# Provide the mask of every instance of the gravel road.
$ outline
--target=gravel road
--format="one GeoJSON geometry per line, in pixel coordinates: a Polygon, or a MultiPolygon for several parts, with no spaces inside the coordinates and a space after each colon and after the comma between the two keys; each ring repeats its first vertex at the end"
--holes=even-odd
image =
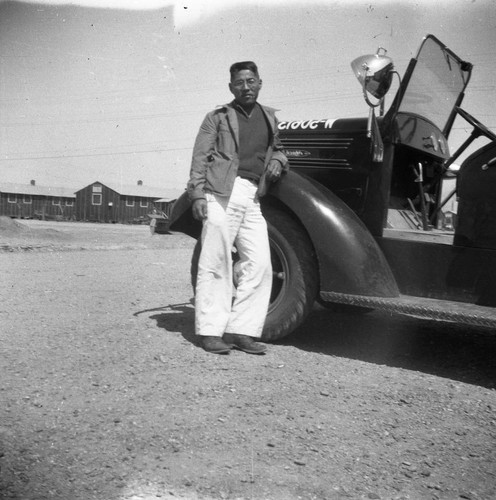
{"type": "Polygon", "coordinates": [[[251,499],[256,500],[333,499],[496,499],[496,336],[491,331],[374,312],[358,316],[327,311],[316,306],[306,323],[290,336],[270,346],[265,356],[251,356],[235,350],[227,356],[210,355],[198,347],[194,335],[192,296],[188,273],[193,241],[182,235],[151,236],[146,226],[0,220],[0,340],[0,499],[59,500],[251,499]]]}

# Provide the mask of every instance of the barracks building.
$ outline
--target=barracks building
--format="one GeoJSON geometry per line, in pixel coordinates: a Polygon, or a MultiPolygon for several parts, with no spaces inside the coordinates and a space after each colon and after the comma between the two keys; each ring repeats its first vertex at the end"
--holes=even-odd
{"type": "Polygon", "coordinates": [[[138,181],[136,185],[128,186],[120,184],[112,184],[96,181],[79,190],[37,185],[33,179],[29,184],[4,183],[0,182],[0,215],[23,219],[35,218],[45,220],[72,220],[92,222],[129,223],[143,222],[148,219],[146,215],[160,211],[169,216],[173,203],[182,192],[177,190],[143,186],[143,182],[138,181]]]}

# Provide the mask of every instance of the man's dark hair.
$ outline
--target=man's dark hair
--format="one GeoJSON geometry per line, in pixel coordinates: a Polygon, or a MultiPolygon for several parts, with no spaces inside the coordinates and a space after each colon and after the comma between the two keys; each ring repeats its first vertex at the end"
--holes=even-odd
{"type": "Polygon", "coordinates": [[[259,77],[257,65],[252,61],[243,61],[241,62],[237,62],[231,65],[230,70],[231,80],[237,72],[244,70],[248,70],[253,72],[257,77],[259,77]]]}

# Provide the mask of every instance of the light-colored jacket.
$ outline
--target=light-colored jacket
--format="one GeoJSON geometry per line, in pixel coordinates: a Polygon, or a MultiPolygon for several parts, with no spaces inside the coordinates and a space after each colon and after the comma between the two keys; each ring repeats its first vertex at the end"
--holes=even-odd
{"type": "MultiPolygon", "coordinates": [[[[190,176],[187,188],[188,196],[191,201],[205,197],[206,192],[230,197],[239,166],[239,127],[236,113],[232,102],[215,109],[207,114],[202,123],[194,145],[190,176]]],[[[265,169],[273,158],[280,162],[284,171],[289,168],[288,161],[282,150],[282,145],[280,141],[277,126],[277,120],[274,109],[260,105],[270,125],[270,140],[265,159],[265,169]]]]}

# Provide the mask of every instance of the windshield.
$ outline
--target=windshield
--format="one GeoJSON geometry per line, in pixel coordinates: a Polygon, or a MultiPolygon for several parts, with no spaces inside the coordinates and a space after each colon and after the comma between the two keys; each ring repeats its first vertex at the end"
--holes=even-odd
{"type": "Polygon", "coordinates": [[[455,106],[459,105],[459,97],[468,83],[471,66],[462,61],[434,37],[428,36],[424,41],[417,56],[417,62],[412,73],[398,110],[400,112],[417,114],[426,118],[436,125],[441,131],[448,132],[446,128],[449,122],[455,106]]]}

